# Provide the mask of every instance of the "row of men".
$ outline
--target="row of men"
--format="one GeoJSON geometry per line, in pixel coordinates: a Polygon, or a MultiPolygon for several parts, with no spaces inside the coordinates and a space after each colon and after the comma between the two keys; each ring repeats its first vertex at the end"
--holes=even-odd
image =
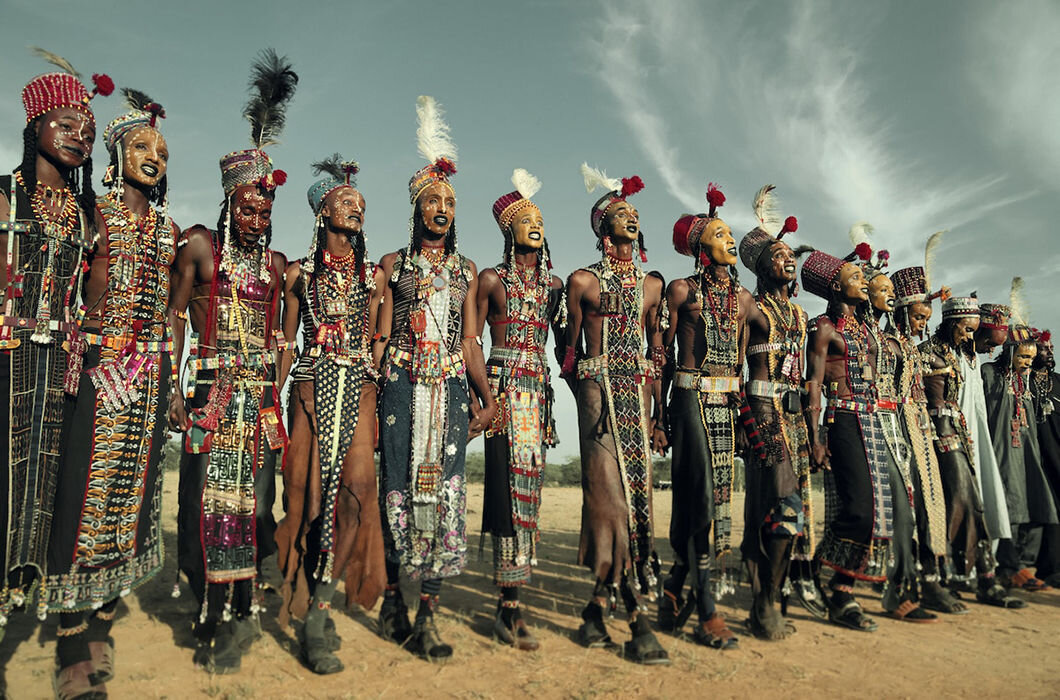
{"type": "Polygon", "coordinates": [[[715,598],[732,588],[738,561],[730,543],[730,495],[735,454],[747,450],[747,488],[742,556],[752,580],[751,628],[758,636],[780,640],[792,631],[776,604],[786,582],[808,610],[853,629],[874,629],[852,595],[854,580],[886,581],[884,608],[900,619],[918,622],[968,610],[941,579],[943,559],[959,574],[978,573],[978,600],[1008,608],[1019,604],[996,579],[1031,589],[1044,586],[1025,569],[1035,524],[1057,523],[1052,496],[1027,511],[1042,474],[1036,421],[1051,421],[1051,366],[1027,381],[1032,347],[1050,348],[1047,337],[1009,323],[1006,309],[978,306],[973,297],[945,299],[940,329],[918,349],[932,308],[929,264],[883,274],[885,256],[861,242],[846,259],[813,250],[801,269],[804,287],[829,301],[827,313],[811,321],[795,302],[797,254],[783,239],[798,223],[775,215],[770,185],[754,198],[759,225],[737,243],[717,211],[725,197],[711,185],[706,214],[682,216],[674,226],[674,249],[695,259],[694,275],[670,282],[642,269],[644,241],[630,197],[644,186],[637,176],[617,181],[583,165],[586,188],[607,190],[590,211],[602,259],[561,280],[552,274],[534,177],[519,169],[492,209],[506,244],[501,265],[481,271],[457,250],[454,149],[437,103],[425,96],[417,101],[419,151],[428,162],[410,180],[409,244],[374,265],[365,253],[364,199],[355,186],[356,164],[335,156],[313,165],[321,178],[307,192],[315,220],[309,253],[292,264],[270,248],[272,200],[286,177],[261,149],[277,136],[298,79],[286,60],[266,51],[255,65],[248,108],[254,147],[221,157],[224,201],[216,229],[176,227],[166,209],[168,147],[160,131],[161,107],[141,92],[125,90],[130,110],[103,129],[110,160],[102,198],[92,192],[93,95],[114,89],[103,75],[90,93],[70,69],[34,78],[22,92],[27,117],[23,163],[0,183],[0,228],[7,250],[0,372],[12,408],[0,433],[8,449],[0,622],[36,595],[38,613],[59,612],[57,690],[62,697],[101,697],[115,665],[111,628],[118,599],[161,569],[161,454],[168,427],[183,433],[178,520],[178,562],[200,604],[195,663],[213,672],[233,672],[260,632],[259,562],[277,549],[283,578],[281,621],[299,616],[302,660],[318,674],[342,671],[329,609],[341,579],[347,600],[372,608],[381,593],[380,634],[429,659],[451,656],[433,621],[442,580],[461,573],[467,556],[464,454],[468,439],[484,433],[487,468],[483,530],[492,533],[499,602],[493,633],[501,642],[532,650],[538,644],[520,611],[518,593],[535,566],[545,449],[556,440],[545,341],[553,329],[562,376],[577,398],[584,489],[580,560],[596,577],[578,636],[587,647],[611,647],[603,615],[622,598],[633,634],[622,651],[637,663],[669,663],[648,621],[647,606],[657,600],[659,627],[677,633],[696,611],[695,641],[721,649],[738,642],[715,607],[715,598]],[[670,531],[676,561],[660,587],[661,565],[653,542],[651,453],[673,448],[674,505],[670,531]],[[813,544],[809,472],[824,469],[827,498],[825,538],[813,544]],[[983,311],[985,342],[1005,343],[1005,356],[979,373],[970,344],[983,311]],[[285,519],[272,522],[276,458],[282,450],[285,519]],[[399,586],[402,571],[421,586],[413,623],[399,586]],[[736,282],[739,258],[758,279],[755,296],[736,282]],[[835,570],[826,596],[817,580],[822,564],[835,570]],[[279,391],[292,378],[285,429],[279,391]],[[486,323],[492,337],[488,363],[480,347],[486,323]],[[373,459],[377,427],[381,466],[378,482],[373,459]]]}

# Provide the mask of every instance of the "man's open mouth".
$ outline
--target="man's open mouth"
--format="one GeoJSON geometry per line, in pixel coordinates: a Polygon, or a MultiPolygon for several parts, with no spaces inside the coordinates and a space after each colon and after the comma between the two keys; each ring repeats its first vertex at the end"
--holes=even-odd
{"type": "Polygon", "coordinates": [[[438,225],[441,226],[447,225],[449,222],[449,218],[445,216],[439,215],[432,218],[433,222],[438,225]]]}
{"type": "Polygon", "coordinates": [[[735,246],[727,248],[727,253],[732,256],[736,256],[737,254],[737,248],[735,246]]]}
{"type": "Polygon", "coordinates": [[[795,273],[796,271],[796,266],[793,264],[786,264],[783,268],[786,273],[791,274],[795,273]]]}
{"type": "Polygon", "coordinates": [[[158,175],[158,169],[156,166],[148,164],[143,164],[141,167],[141,172],[150,177],[154,177],[158,175]]]}
{"type": "Polygon", "coordinates": [[[530,231],[528,234],[528,238],[535,241],[540,240],[542,237],[541,233],[537,231],[530,231]]]}
{"type": "Polygon", "coordinates": [[[638,226],[634,225],[627,225],[625,228],[626,231],[632,234],[638,234],[639,230],[638,226]]]}

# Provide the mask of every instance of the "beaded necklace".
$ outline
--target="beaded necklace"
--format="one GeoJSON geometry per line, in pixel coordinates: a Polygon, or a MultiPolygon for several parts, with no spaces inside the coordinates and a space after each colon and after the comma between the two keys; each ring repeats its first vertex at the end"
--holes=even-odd
{"type": "Polygon", "coordinates": [[[722,283],[705,273],[700,273],[700,285],[703,290],[720,336],[723,341],[731,341],[738,329],[739,301],[735,286],[731,278],[722,283]],[[715,293],[722,295],[720,300],[716,298],[715,293]],[[719,307],[724,304],[724,313],[719,307]]]}
{"type": "Polygon", "coordinates": [[[1021,429],[1028,427],[1028,423],[1024,403],[1024,395],[1027,386],[1022,373],[1010,368],[1010,385],[1014,398],[1014,412],[1011,424],[1011,438],[1013,447],[1018,448],[1022,447],[1021,429]]]}
{"type": "Polygon", "coordinates": [[[1033,370],[1031,374],[1032,386],[1032,396],[1034,400],[1036,409],[1036,414],[1039,418],[1039,421],[1044,423],[1053,412],[1054,408],[1052,397],[1053,385],[1052,373],[1047,369],[1033,370]]]}
{"type": "MultiPolygon", "coordinates": [[[[787,315],[781,313],[780,300],[774,294],[763,294],[758,297],[768,308],[767,314],[770,319],[770,340],[779,344],[783,359],[780,370],[781,376],[795,382],[801,380],[801,356],[806,333],[806,322],[796,305],[787,298],[782,298],[787,315]]],[[[767,355],[771,374],[775,373],[777,360],[774,352],[767,355]]]]}

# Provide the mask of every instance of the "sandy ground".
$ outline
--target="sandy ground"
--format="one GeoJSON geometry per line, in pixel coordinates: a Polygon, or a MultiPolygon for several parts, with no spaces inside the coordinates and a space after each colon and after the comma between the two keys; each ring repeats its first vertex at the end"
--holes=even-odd
{"type": "MultiPolygon", "coordinates": [[[[721,652],[697,646],[687,638],[661,637],[674,663],[668,667],[640,667],[602,650],[584,650],[572,638],[591,588],[588,573],[575,564],[580,516],[580,490],[568,488],[545,489],[541,564],[523,598],[542,648],[532,654],[498,646],[489,636],[496,600],[490,577],[488,548],[483,562],[473,555],[469,571],[443,588],[439,626],[442,637],[455,646],[455,656],[445,665],[431,665],[376,637],[374,612],[357,609],[333,614],[344,645],[338,653],[347,670],[333,676],[317,677],[300,664],[292,631],[279,629],[274,618],[280,599],[270,595],[263,621],[265,635],[244,658],[240,674],[213,677],[194,667],[190,622],[198,610],[185,585],[181,598],[170,597],[175,575],[175,472],[168,472],[165,495],[167,565],[163,574],[124,600],[116,627],[117,679],[107,686],[114,698],[313,698],[446,696],[459,697],[575,697],[604,696],[679,697],[708,692],[713,697],[789,696],[819,694],[829,697],[1057,697],[1060,693],[1060,591],[1022,595],[1033,602],[1025,610],[1005,611],[970,603],[971,615],[945,617],[938,625],[913,625],[878,617],[879,630],[868,635],[815,621],[794,604],[791,614],[799,632],[783,642],[766,642],[744,636],[739,650],[721,652]]],[[[26,614],[15,618],[0,648],[10,698],[50,698],[56,620],[39,625],[26,614]]],[[[741,635],[750,595],[746,584],[719,606],[741,635]]],[[[658,546],[665,559],[671,551],[665,537],[670,511],[669,492],[656,492],[658,546]]],[[[477,554],[482,488],[474,485],[469,489],[469,541],[477,554]]],[[[879,601],[865,586],[860,600],[869,613],[881,613],[879,601]]],[[[629,638],[627,625],[617,616],[609,626],[617,642],[629,638]]],[[[274,564],[269,574],[278,581],[274,564]]]]}

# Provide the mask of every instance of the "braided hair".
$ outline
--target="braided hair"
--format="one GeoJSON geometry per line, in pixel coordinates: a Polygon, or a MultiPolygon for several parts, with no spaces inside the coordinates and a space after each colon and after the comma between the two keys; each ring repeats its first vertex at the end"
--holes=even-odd
{"type": "MultiPolygon", "coordinates": [[[[155,185],[145,192],[146,197],[150,203],[161,206],[165,199],[166,194],[168,190],[168,171],[155,185]]],[[[111,153],[109,165],[114,172],[117,172],[118,161],[119,157],[123,157],[124,146],[120,146],[111,153]]]]}
{"type": "MultiPolygon", "coordinates": [[[[92,184],[92,160],[90,155],[80,167],[62,173],[64,181],[75,195],[81,208],[90,233],[94,231],[95,223],[94,213],[96,202],[96,196],[92,184]]],[[[26,125],[23,131],[23,156],[19,168],[26,185],[27,194],[31,197],[35,194],[37,182],[36,160],[39,154],[39,143],[38,130],[42,117],[37,117],[26,125]]]]}
{"type": "MultiPolygon", "coordinates": [[[[219,237],[224,229],[225,223],[229,216],[231,208],[231,196],[227,196],[224,201],[220,212],[216,230],[217,230],[219,237]]],[[[270,222],[264,232],[264,248],[269,249],[271,245],[271,241],[273,232],[273,226],[270,218],[270,222]]],[[[259,187],[259,193],[270,200],[274,200],[275,193],[259,187]]],[[[234,236],[238,236],[238,232],[233,232],[234,236]]],[[[160,187],[164,180],[159,183],[160,187]]]]}

